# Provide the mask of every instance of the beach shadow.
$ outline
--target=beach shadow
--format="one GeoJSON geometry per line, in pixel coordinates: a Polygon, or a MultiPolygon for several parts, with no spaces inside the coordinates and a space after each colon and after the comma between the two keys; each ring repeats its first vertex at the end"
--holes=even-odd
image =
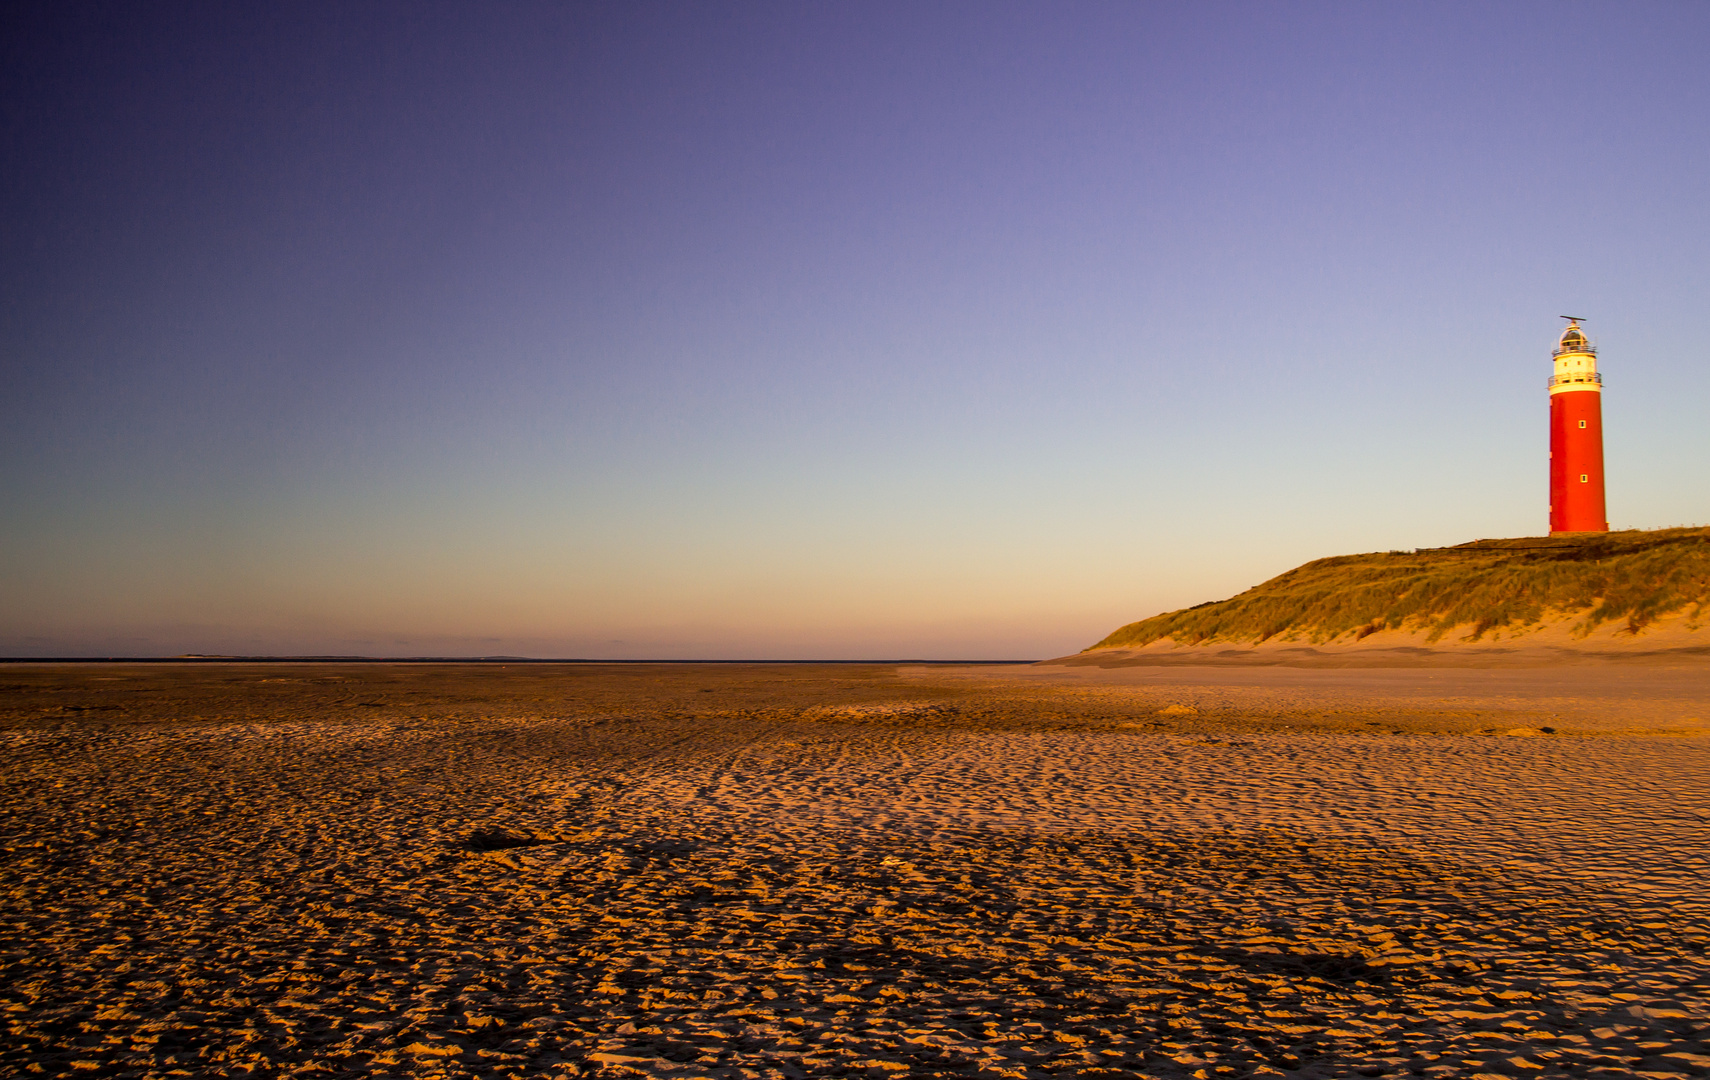
{"type": "Polygon", "coordinates": [[[464,850],[475,852],[486,852],[546,844],[554,842],[551,838],[543,838],[515,833],[502,829],[479,829],[471,833],[463,843],[464,850]]]}

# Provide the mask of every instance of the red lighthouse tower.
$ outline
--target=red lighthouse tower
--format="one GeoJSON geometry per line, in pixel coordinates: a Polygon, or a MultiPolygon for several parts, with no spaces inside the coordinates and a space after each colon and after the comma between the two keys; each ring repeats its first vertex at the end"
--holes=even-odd
{"type": "Polygon", "coordinates": [[[1596,350],[1579,326],[1581,319],[1565,316],[1570,321],[1553,353],[1555,372],[1549,383],[1550,403],[1550,533],[1608,532],[1605,498],[1601,414],[1601,377],[1596,368],[1596,350]]]}

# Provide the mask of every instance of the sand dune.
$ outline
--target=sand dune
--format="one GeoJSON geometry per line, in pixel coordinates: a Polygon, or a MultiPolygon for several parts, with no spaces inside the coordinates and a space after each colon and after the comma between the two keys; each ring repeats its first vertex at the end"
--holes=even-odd
{"type": "Polygon", "coordinates": [[[1343,655],[1361,655],[1367,648],[1481,646],[1503,643],[1526,650],[1625,653],[1696,647],[1701,656],[1710,650],[1710,528],[1674,528],[1480,540],[1444,548],[1334,556],[1311,561],[1227,599],[1160,614],[1118,628],[1092,648],[1141,649],[1149,645],[1189,648],[1327,644],[1343,655]]]}
{"type": "Polygon", "coordinates": [[[10,669],[0,704],[3,820],[5,1071],[23,1075],[271,1075],[308,1065],[336,1075],[489,1076],[1694,1076],[1710,1074],[1709,737],[1687,712],[1706,701],[1696,668],[1593,666],[1567,669],[1321,670],[1287,668],[263,667],[10,669]]]}
{"type": "Polygon", "coordinates": [[[1100,647],[1049,662],[1058,665],[1111,667],[1168,665],[1362,667],[1550,667],[1589,664],[1692,666],[1710,662],[1710,627],[1681,614],[1662,618],[1635,634],[1622,624],[1606,623],[1589,632],[1582,631],[1582,613],[1524,627],[1489,630],[1475,636],[1467,626],[1434,638],[1428,631],[1384,629],[1356,639],[1348,635],[1332,641],[1314,642],[1306,635],[1281,635],[1261,643],[1241,642],[1181,643],[1165,637],[1141,647],[1100,647]]]}

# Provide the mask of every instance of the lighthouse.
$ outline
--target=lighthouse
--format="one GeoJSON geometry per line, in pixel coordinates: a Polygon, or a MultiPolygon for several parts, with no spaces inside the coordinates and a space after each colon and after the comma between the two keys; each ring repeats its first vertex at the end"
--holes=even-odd
{"type": "Polygon", "coordinates": [[[1605,500],[1601,414],[1601,377],[1596,368],[1596,350],[1579,325],[1581,318],[1562,316],[1570,321],[1553,353],[1555,371],[1549,382],[1550,406],[1550,534],[1608,532],[1605,500]]]}

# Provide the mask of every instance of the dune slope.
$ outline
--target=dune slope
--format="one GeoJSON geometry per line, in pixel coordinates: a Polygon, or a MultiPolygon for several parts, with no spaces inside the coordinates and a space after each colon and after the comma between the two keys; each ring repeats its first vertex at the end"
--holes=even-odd
{"type": "Polygon", "coordinates": [[[1710,527],[1475,541],[1446,548],[1339,556],[1312,561],[1229,599],[1159,615],[1123,626],[1088,649],[1137,648],[1167,640],[1179,645],[1256,644],[1277,640],[1321,644],[1357,642],[1382,631],[1400,632],[1433,644],[1454,632],[1454,641],[1476,642],[1494,630],[1513,636],[1564,625],[1580,639],[1601,629],[1638,637],[1666,619],[1674,628],[1695,631],[1710,613],[1710,527]]]}

